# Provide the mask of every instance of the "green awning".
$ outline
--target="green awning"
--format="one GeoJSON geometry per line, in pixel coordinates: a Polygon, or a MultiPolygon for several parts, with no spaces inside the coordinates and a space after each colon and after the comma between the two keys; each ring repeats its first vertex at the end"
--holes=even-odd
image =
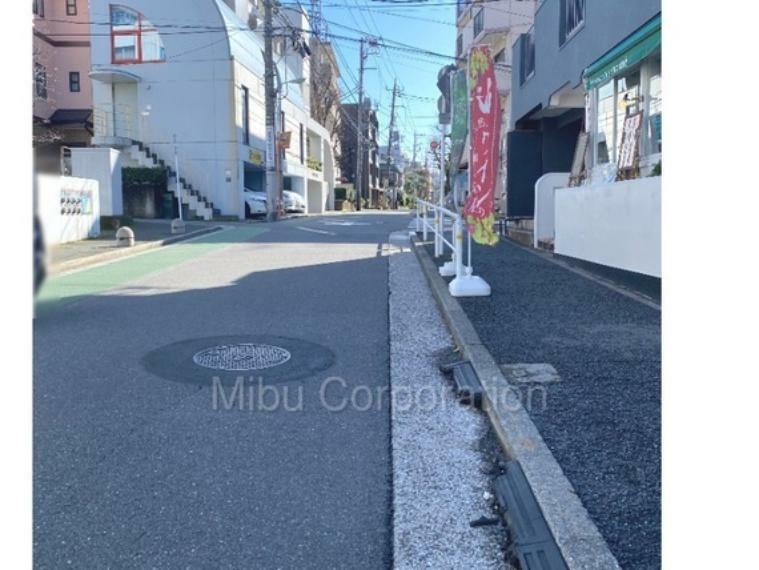
{"type": "Polygon", "coordinates": [[[587,68],[583,75],[587,91],[603,84],[626,69],[633,66],[648,56],[661,46],[661,14],[651,20],[587,68]]]}

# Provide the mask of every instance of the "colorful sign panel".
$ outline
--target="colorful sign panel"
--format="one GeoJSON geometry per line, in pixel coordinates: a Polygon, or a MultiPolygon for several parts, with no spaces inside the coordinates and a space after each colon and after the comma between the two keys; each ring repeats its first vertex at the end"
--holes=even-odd
{"type": "Polygon", "coordinates": [[[462,69],[451,74],[451,105],[452,109],[451,136],[451,153],[449,177],[452,181],[456,178],[464,151],[468,125],[468,105],[467,74],[466,70],[462,69]]]}
{"type": "Polygon", "coordinates": [[[470,187],[469,194],[464,210],[464,216],[473,239],[479,244],[494,245],[498,242],[498,234],[494,231],[495,217],[495,189],[498,171],[501,117],[501,110],[492,58],[488,46],[474,46],[470,49],[468,68],[470,123],[470,149],[469,172],[470,187]]]}

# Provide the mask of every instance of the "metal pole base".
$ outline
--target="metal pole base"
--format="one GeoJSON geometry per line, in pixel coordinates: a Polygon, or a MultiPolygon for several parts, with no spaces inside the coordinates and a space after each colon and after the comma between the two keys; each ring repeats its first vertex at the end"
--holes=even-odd
{"type": "Polygon", "coordinates": [[[454,297],[491,296],[491,288],[487,282],[479,276],[469,275],[466,275],[455,278],[449,285],[449,292],[454,297]]]}
{"type": "Polygon", "coordinates": [[[453,277],[456,273],[455,262],[453,259],[444,263],[439,269],[439,274],[443,277],[453,277]]]}

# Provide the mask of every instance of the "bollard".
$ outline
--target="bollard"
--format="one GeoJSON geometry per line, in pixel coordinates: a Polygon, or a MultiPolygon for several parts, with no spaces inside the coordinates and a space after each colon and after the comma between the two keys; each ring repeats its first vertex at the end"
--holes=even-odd
{"type": "Polygon", "coordinates": [[[427,243],[428,237],[428,231],[427,212],[427,208],[426,204],[422,204],[422,209],[423,231],[423,241],[427,243]]]}
{"type": "Polygon", "coordinates": [[[117,230],[116,235],[116,240],[117,246],[122,247],[130,247],[134,246],[135,241],[135,237],[134,233],[132,229],[126,226],[122,226],[117,230]]]}

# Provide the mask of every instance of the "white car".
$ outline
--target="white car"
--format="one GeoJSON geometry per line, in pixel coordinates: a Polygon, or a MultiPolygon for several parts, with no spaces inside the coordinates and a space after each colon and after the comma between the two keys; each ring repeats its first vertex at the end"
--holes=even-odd
{"type": "Polygon", "coordinates": [[[284,190],[283,193],[284,208],[286,212],[292,212],[305,213],[306,205],[302,196],[292,191],[284,190]]]}
{"type": "Polygon", "coordinates": [[[266,193],[258,191],[255,191],[245,188],[244,192],[245,206],[245,217],[248,218],[257,216],[266,215],[267,211],[267,204],[266,193]]]}

